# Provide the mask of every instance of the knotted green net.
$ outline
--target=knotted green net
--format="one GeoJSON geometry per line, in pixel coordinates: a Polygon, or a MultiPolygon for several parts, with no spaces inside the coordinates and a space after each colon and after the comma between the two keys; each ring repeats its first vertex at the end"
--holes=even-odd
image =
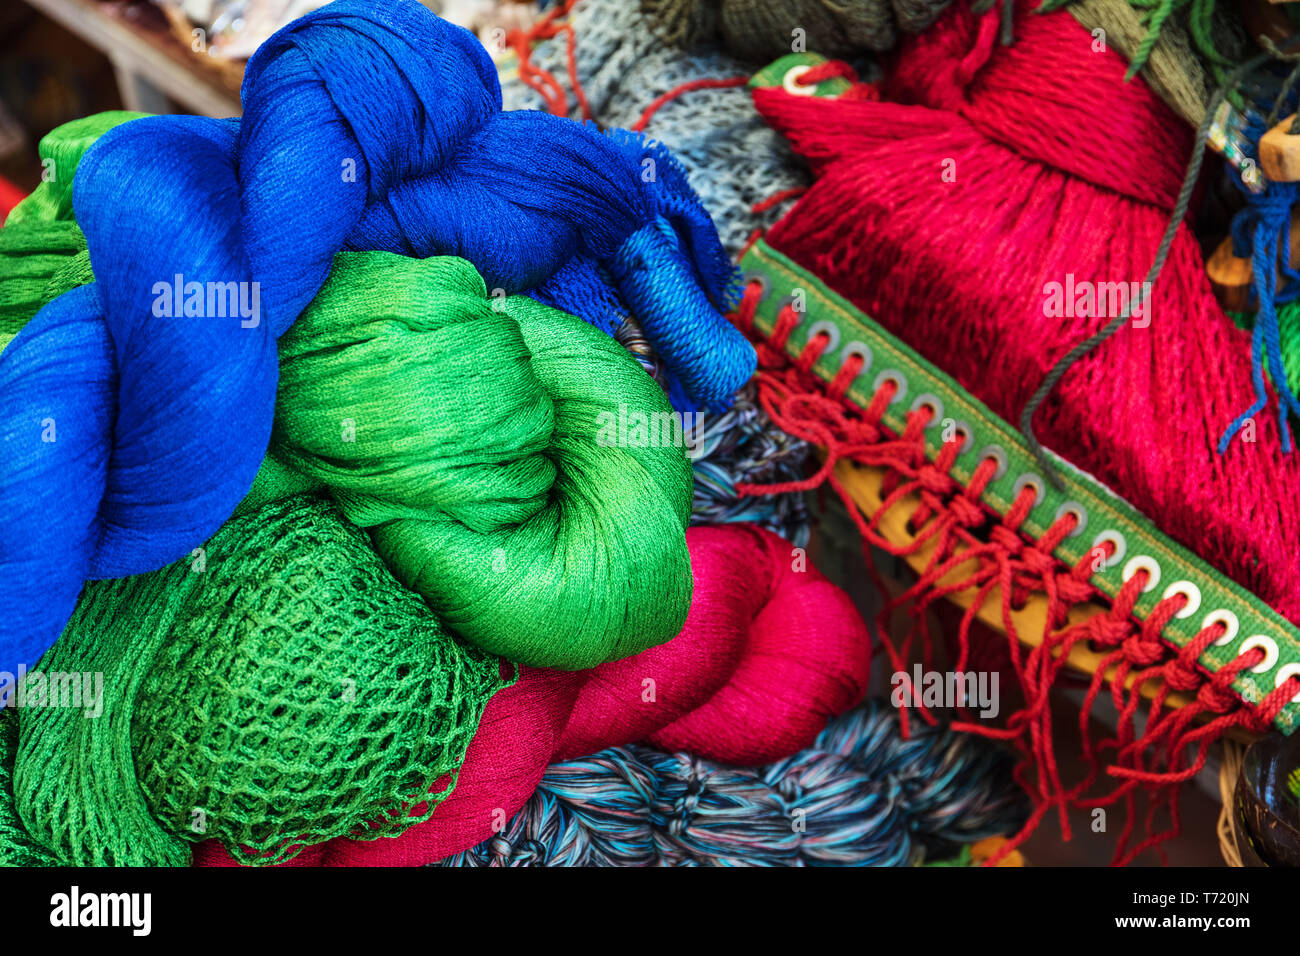
{"type": "Polygon", "coordinates": [[[12,750],[12,779],[0,770],[0,864],[47,858],[64,865],[188,865],[191,843],[214,837],[246,862],[269,863],[289,858],[304,846],[347,834],[369,838],[395,833],[429,816],[449,791],[488,698],[505,684],[498,659],[454,640],[419,598],[392,578],[363,535],[326,500],[297,495],[228,522],[203,550],[153,574],[89,584],[65,633],[39,664],[43,674],[102,675],[101,706],[54,706],[29,700],[0,724],[0,750],[12,750]]]}

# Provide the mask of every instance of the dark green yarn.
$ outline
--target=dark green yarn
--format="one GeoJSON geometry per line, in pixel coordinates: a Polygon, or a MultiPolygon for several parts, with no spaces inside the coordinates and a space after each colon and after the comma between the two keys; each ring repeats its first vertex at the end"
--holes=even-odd
{"type": "Polygon", "coordinates": [[[3,710],[0,714],[0,866],[13,867],[52,866],[57,862],[28,835],[17,815],[13,785],[13,769],[18,746],[18,718],[11,711],[3,710]]]}
{"type": "Polygon", "coordinates": [[[361,533],[326,500],[298,495],[228,522],[205,547],[200,566],[191,557],[152,574],[89,584],[64,634],[38,665],[43,672],[103,673],[103,714],[89,718],[81,708],[22,707],[11,788],[26,841],[4,826],[14,814],[0,806],[0,858],[21,858],[37,846],[63,865],[187,865],[192,842],[214,837],[247,862],[270,863],[291,857],[304,846],[347,834],[369,838],[397,833],[431,814],[450,789],[488,698],[504,685],[497,659],[455,641],[419,598],[393,580],[361,533]],[[447,781],[436,796],[426,796],[431,783],[447,781]]]}
{"type": "MultiPolygon", "coordinates": [[[[689,610],[692,582],[685,533],[692,498],[692,475],[684,444],[650,447],[602,442],[600,424],[623,413],[668,416],[672,411],[662,390],[615,340],[575,318],[522,296],[489,299],[482,279],[467,261],[445,256],[421,260],[374,252],[339,254],[326,286],[280,341],[281,376],[271,454],[292,471],[326,484],[352,522],[370,529],[376,548],[398,578],[423,596],[454,632],[514,662],[576,670],[633,654],[677,635],[689,610]]],[[[264,495],[263,483],[283,476],[262,474],[253,494],[264,495]]]]}
{"type": "Polygon", "coordinates": [[[725,0],[640,0],[641,8],[662,41],[686,50],[720,32],[728,50],[737,56],[761,64],[794,52],[795,29],[802,31],[803,49],[833,57],[851,58],[865,51],[886,52],[897,43],[900,33],[918,33],[931,26],[951,0],[725,0]]]}

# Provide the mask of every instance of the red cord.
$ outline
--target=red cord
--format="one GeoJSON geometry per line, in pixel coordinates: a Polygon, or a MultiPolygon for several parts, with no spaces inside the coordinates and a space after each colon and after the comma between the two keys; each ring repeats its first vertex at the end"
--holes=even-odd
{"type": "MultiPolygon", "coordinates": [[[[1230,686],[1242,670],[1258,663],[1262,651],[1254,650],[1209,674],[1198,658],[1222,634],[1222,625],[1212,625],[1179,650],[1161,638],[1165,627],[1186,604],[1186,595],[1171,594],[1140,621],[1134,611],[1147,579],[1140,570],[1110,600],[1091,584],[1097,555],[1091,552],[1070,568],[1051,554],[1078,521],[1067,512],[1034,542],[1019,530],[1034,504],[1034,488],[1027,486],[1002,516],[979,502],[997,467],[994,461],[981,462],[966,488],[949,474],[963,440],[959,435],[928,460],[924,433],[931,412],[923,406],[909,412],[901,436],[885,430],[881,419],[894,394],[893,382],[883,381],[864,409],[844,397],[862,370],[861,358],[849,355],[828,387],[811,369],[824,355],[827,338],[814,335],[793,360],[783,350],[800,317],[786,305],[766,341],[753,325],[764,287],[754,280],[747,287],[733,321],[757,344],[759,402],[778,428],[825,448],[825,458],[810,478],[774,486],[741,484],[739,494],[769,494],[828,485],[842,500],[862,539],[866,571],[883,596],[875,628],[890,666],[906,680],[914,643],[925,661],[930,659],[929,605],[957,592],[975,594],[959,625],[958,671],[969,661],[971,625],[996,590],[1008,655],[1024,701],[999,727],[965,718],[952,727],[1009,742],[1021,753],[1013,775],[1034,804],[1030,819],[983,865],[993,865],[1022,844],[1049,812],[1056,812],[1069,839],[1068,810],[1118,806],[1125,814],[1113,862],[1123,865],[1180,833],[1179,785],[1203,769],[1211,743],[1235,727],[1266,731],[1300,687],[1295,677],[1253,705],[1242,700],[1230,686]],[[1084,776],[1071,784],[1062,779],[1055,751],[1049,695],[1064,674],[1071,650],[1082,642],[1103,653],[1079,713],[1084,776]],[[868,518],[833,470],[840,459],[885,470],[882,505],[868,518]],[[895,596],[876,570],[872,547],[897,556],[913,555],[925,546],[934,549],[914,583],[895,596]],[[1045,594],[1049,610],[1043,634],[1026,652],[1012,616],[1032,592],[1045,594]],[[1089,722],[1097,699],[1108,688],[1120,716],[1115,738],[1094,743],[1089,722]],[[895,505],[920,498],[909,524],[910,542],[896,545],[880,532],[881,523],[895,505]],[[1070,610],[1090,602],[1109,609],[1071,626],[1070,610]],[[906,608],[912,626],[899,641],[892,619],[906,608]],[[1176,691],[1194,698],[1179,708],[1168,707],[1168,694],[1176,691]],[[1141,734],[1137,733],[1139,709],[1147,716],[1141,734]],[[1140,818],[1146,836],[1133,840],[1140,818]],[[1151,698],[1141,692],[1152,682],[1157,685],[1151,698]]],[[[1111,560],[1114,546],[1104,542],[1100,557],[1111,560]]],[[[907,733],[909,708],[898,715],[907,733]]],[[[921,706],[921,717],[932,724],[936,718],[921,706]]]]}
{"type": "Polygon", "coordinates": [[[641,116],[631,128],[635,132],[642,132],[654,114],[664,105],[684,93],[704,89],[716,89],[742,86],[749,82],[749,78],[742,76],[725,79],[702,78],[683,83],[658,97],[647,107],[641,116]]]}

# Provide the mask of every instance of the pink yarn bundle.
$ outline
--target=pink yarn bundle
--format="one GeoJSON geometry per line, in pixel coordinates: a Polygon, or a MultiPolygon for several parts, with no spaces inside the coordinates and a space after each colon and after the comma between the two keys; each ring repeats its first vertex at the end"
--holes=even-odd
{"type": "MultiPolygon", "coordinates": [[[[305,850],[285,866],[416,865],[432,862],[479,844],[522,807],[552,761],[592,754],[608,747],[643,741],[668,751],[686,750],[705,758],[738,765],[757,765],[780,759],[810,745],[829,719],[852,708],[866,694],[871,640],[850,597],[815,569],[800,549],[760,527],[737,525],[691,528],[687,532],[696,592],[686,624],[677,639],[583,673],[524,668],[518,682],[491,699],[461,768],[454,791],[430,818],[395,838],[370,841],[339,839],[305,850]]],[[[196,865],[237,865],[219,845],[211,842],[196,847],[196,865]]]]}

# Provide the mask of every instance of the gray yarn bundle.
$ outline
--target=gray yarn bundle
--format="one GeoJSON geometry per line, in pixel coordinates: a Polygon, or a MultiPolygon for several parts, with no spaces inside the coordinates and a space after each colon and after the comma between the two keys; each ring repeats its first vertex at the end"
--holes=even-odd
{"type": "Polygon", "coordinates": [[[640,0],[642,9],[656,23],[657,32],[669,42],[685,48],[719,34],[732,54],[756,61],[770,60],[789,52],[793,38],[799,35],[807,49],[835,58],[851,58],[866,51],[883,52],[892,49],[903,34],[918,33],[931,26],[951,0],[722,0],[640,0]]]}

